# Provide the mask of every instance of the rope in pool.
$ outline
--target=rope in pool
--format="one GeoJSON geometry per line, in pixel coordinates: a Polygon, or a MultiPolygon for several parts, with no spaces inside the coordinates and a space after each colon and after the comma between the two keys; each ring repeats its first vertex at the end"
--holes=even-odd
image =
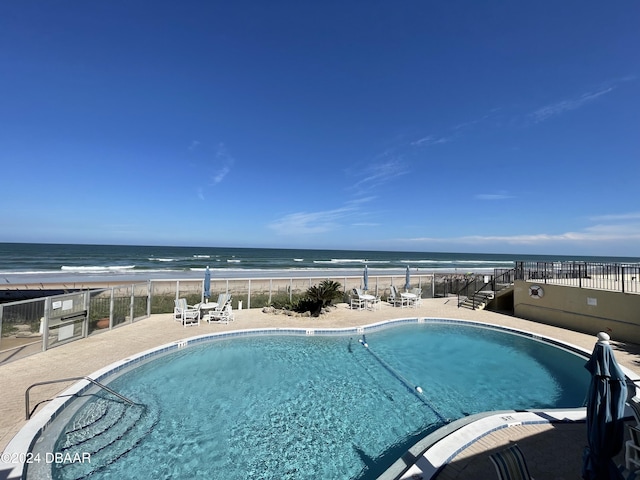
{"type": "Polygon", "coordinates": [[[359,343],[389,372],[406,386],[409,391],[413,394],[435,414],[442,423],[450,423],[443,415],[441,415],[438,411],[428,400],[420,386],[415,386],[404,377],[386,362],[369,347],[364,334],[363,334],[361,339],[359,339],[359,343]]]}

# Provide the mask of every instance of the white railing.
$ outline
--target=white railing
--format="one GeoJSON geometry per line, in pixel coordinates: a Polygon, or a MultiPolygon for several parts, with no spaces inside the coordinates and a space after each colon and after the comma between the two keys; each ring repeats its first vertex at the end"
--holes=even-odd
{"type": "MultiPolygon", "coordinates": [[[[184,298],[191,304],[204,301],[204,279],[167,279],[113,287],[88,289],[60,295],[0,304],[0,325],[2,329],[0,340],[0,364],[130,323],[154,314],[172,313],[175,299],[184,298]]],[[[250,278],[237,278],[211,279],[210,288],[211,297],[216,299],[219,293],[231,293],[234,308],[259,308],[279,302],[286,303],[304,295],[308,288],[326,279],[341,283],[345,302],[352,288],[364,288],[362,276],[335,276],[330,277],[250,278]]],[[[388,296],[392,285],[403,287],[406,281],[405,275],[371,275],[368,280],[368,290],[384,298],[388,296]]],[[[435,293],[436,274],[413,274],[410,279],[411,286],[421,288],[424,298],[434,297],[435,293]]]]}

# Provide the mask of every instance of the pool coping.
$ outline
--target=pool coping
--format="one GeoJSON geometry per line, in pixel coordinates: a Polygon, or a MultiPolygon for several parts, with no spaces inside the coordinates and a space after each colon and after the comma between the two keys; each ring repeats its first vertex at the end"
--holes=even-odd
{"type": "MultiPolygon", "coordinates": [[[[442,427],[419,441],[399,459],[379,478],[384,479],[401,479],[410,478],[420,470],[423,479],[430,479],[457,453],[490,432],[513,425],[512,417],[521,424],[535,421],[523,415],[536,415],[537,423],[543,423],[542,418],[557,419],[560,412],[565,412],[572,421],[585,420],[585,408],[573,410],[546,410],[542,412],[517,412],[513,411],[487,412],[462,418],[442,427]],[[583,412],[581,416],[574,412],[583,412]]],[[[243,329],[197,335],[149,349],[110,364],[88,375],[91,379],[99,381],[124,369],[158,356],[190,346],[219,339],[247,336],[282,335],[293,335],[297,336],[362,334],[403,324],[430,323],[472,325],[476,327],[498,330],[527,337],[556,346],[588,358],[592,352],[580,347],[546,336],[502,325],[466,320],[431,317],[407,317],[398,319],[386,320],[363,326],[339,328],[271,328],[243,329]]],[[[40,436],[69,403],[94,385],[89,381],[81,380],[69,387],[35,414],[8,443],[0,461],[0,470],[7,479],[23,478],[27,456],[40,436]]],[[[621,366],[627,378],[636,378],[635,373],[621,366]]]]}

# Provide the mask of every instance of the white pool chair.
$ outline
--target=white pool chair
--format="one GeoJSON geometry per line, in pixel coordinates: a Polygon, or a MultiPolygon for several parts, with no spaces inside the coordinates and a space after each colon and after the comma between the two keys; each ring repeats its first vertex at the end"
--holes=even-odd
{"type": "Polygon", "coordinates": [[[208,323],[228,323],[233,320],[233,317],[231,303],[231,294],[220,294],[218,298],[218,306],[211,310],[208,315],[207,319],[208,323]]]}
{"type": "Polygon", "coordinates": [[[182,298],[175,300],[174,315],[174,319],[181,322],[184,327],[188,326],[196,325],[200,325],[200,311],[197,307],[188,305],[186,299],[182,298]]]}
{"type": "Polygon", "coordinates": [[[359,310],[363,309],[365,305],[365,301],[361,298],[361,294],[359,289],[353,287],[352,292],[350,298],[350,305],[351,309],[359,310]]]}
{"type": "Polygon", "coordinates": [[[407,306],[407,299],[402,297],[402,296],[398,291],[396,287],[392,285],[391,287],[390,285],[390,292],[391,292],[388,298],[388,302],[394,306],[398,306],[403,307],[407,306]]]}

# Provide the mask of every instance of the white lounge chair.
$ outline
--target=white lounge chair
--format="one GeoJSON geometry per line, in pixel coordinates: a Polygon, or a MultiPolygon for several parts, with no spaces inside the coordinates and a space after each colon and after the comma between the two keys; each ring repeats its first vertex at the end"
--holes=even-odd
{"type": "Polygon", "coordinates": [[[391,287],[390,285],[390,294],[388,298],[388,302],[394,306],[398,306],[403,307],[407,306],[407,299],[402,297],[400,293],[398,292],[396,287],[392,285],[391,287]]]}
{"type": "Polygon", "coordinates": [[[412,293],[416,296],[413,300],[413,306],[416,307],[422,305],[422,289],[420,288],[413,288],[411,292],[412,293]]]}
{"type": "Polygon", "coordinates": [[[352,288],[352,293],[350,297],[350,305],[351,309],[359,310],[363,309],[365,305],[365,301],[360,297],[360,290],[356,288],[352,288]]]}
{"type": "Polygon", "coordinates": [[[208,315],[207,320],[208,323],[227,323],[233,320],[233,317],[231,305],[231,294],[220,294],[216,303],[218,303],[218,306],[211,310],[208,315]]]}
{"type": "Polygon", "coordinates": [[[197,307],[188,305],[186,299],[181,298],[176,300],[175,299],[174,315],[174,319],[181,322],[184,327],[194,325],[200,325],[200,311],[197,307]]]}
{"type": "Polygon", "coordinates": [[[365,308],[370,310],[379,309],[380,307],[380,297],[368,293],[364,293],[358,288],[354,288],[351,297],[351,309],[361,309],[365,308]]]}
{"type": "Polygon", "coordinates": [[[234,320],[231,303],[225,305],[222,310],[216,310],[210,313],[208,319],[208,323],[221,323],[228,324],[229,322],[234,320]]]}

